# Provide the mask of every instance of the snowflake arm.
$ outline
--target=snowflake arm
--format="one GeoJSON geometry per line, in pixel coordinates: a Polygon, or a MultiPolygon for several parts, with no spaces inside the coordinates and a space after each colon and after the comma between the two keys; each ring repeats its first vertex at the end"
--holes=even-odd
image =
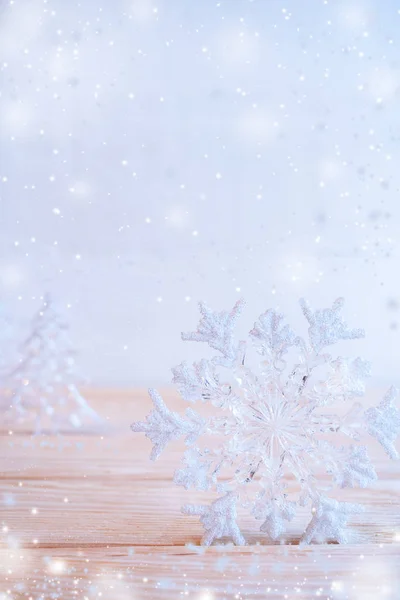
{"type": "Polygon", "coordinates": [[[186,419],[182,417],[178,414],[169,410],[156,390],[149,388],[149,393],[154,405],[154,410],[147,418],[145,422],[136,422],[132,424],[131,429],[135,432],[143,432],[153,442],[153,449],[150,456],[151,460],[156,460],[169,442],[182,436],[186,436],[186,443],[189,445],[195,441],[202,431],[205,425],[205,420],[191,409],[187,409],[186,414],[186,419]]]}
{"type": "Polygon", "coordinates": [[[317,427],[321,433],[339,433],[339,432],[356,441],[360,441],[360,435],[359,431],[360,427],[360,419],[362,415],[362,407],[361,403],[357,402],[344,415],[340,416],[334,414],[320,413],[314,411],[311,417],[311,421],[314,427],[317,427]]]}
{"type": "Polygon", "coordinates": [[[399,456],[394,444],[400,431],[400,412],[394,404],[398,391],[392,386],[378,406],[369,408],[365,413],[365,418],[367,425],[367,429],[369,434],[377,439],[391,459],[397,459],[399,456]]]}
{"type": "Polygon", "coordinates": [[[190,402],[195,402],[198,400],[203,400],[203,388],[206,386],[205,381],[208,381],[205,375],[207,365],[203,365],[209,361],[202,360],[200,363],[194,363],[192,367],[187,362],[183,362],[176,367],[172,368],[173,377],[172,382],[177,385],[179,391],[183,399],[190,402]]]}
{"type": "Polygon", "coordinates": [[[203,402],[210,402],[216,407],[220,408],[236,400],[231,393],[232,389],[230,384],[220,383],[218,375],[214,364],[210,360],[203,359],[190,366],[186,361],[172,369],[173,375],[173,381],[177,386],[180,393],[183,399],[190,402],[195,402],[200,399],[203,402]]]}
{"type": "Polygon", "coordinates": [[[237,358],[240,345],[234,342],[233,329],[244,305],[244,300],[239,300],[230,312],[224,311],[219,312],[213,311],[204,303],[199,304],[200,310],[202,317],[200,321],[196,332],[182,333],[182,340],[187,341],[195,341],[208,343],[210,347],[221,352],[222,357],[216,357],[212,360],[217,364],[225,366],[231,366],[237,358]]]}
{"type": "Polygon", "coordinates": [[[365,393],[366,385],[366,379],[370,376],[371,366],[369,362],[360,358],[352,359],[340,357],[331,362],[332,373],[326,381],[325,384],[327,392],[332,396],[336,398],[362,397],[365,393]]]}
{"type": "Polygon", "coordinates": [[[335,477],[336,481],[341,488],[349,487],[352,488],[357,487],[365,488],[378,478],[377,477],[375,470],[368,456],[367,449],[365,446],[358,446],[352,445],[349,449],[345,460],[341,470],[335,477]]]}
{"type": "Polygon", "coordinates": [[[269,497],[264,493],[261,493],[255,503],[252,512],[256,519],[263,520],[260,531],[267,533],[270,539],[274,541],[278,539],[286,530],[285,521],[291,521],[295,514],[296,510],[296,503],[287,500],[285,495],[281,494],[279,498],[269,497]]]}
{"type": "Polygon", "coordinates": [[[182,507],[182,513],[189,515],[195,515],[199,516],[205,530],[202,540],[202,545],[209,546],[217,539],[224,537],[231,537],[236,545],[245,545],[245,540],[241,533],[237,524],[236,497],[232,492],[228,492],[226,495],[214,501],[210,506],[198,505],[186,505],[182,507]]]}
{"type": "Polygon", "coordinates": [[[342,502],[326,497],[321,496],[313,510],[313,516],[302,537],[300,543],[302,545],[309,544],[313,541],[321,542],[334,541],[340,543],[347,543],[351,542],[355,535],[347,530],[347,521],[352,514],[357,514],[363,511],[363,507],[357,504],[342,502]]]}
{"type": "Polygon", "coordinates": [[[298,345],[300,340],[295,334],[288,324],[283,324],[284,320],[284,316],[274,310],[269,309],[259,317],[250,333],[261,354],[267,357],[271,362],[274,368],[280,368],[279,362],[284,366],[282,358],[291,346],[298,345]]]}
{"type": "Polygon", "coordinates": [[[209,470],[213,461],[206,458],[206,452],[201,453],[197,448],[190,448],[185,452],[183,460],[184,464],[183,468],[177,470],[174,475],[174,481],[177,485],[181,485],[187,489],[193,488],[204,491],[208,490],[215,481],[215,477],[211,478],[209,475],[209,470]]]}
{"type": "Polygon", "coordinates": [[[357,339],[365,336],[364,329],[350,329],[343,320],[340,313],[344,303],[344,298],[338,298],[333,304],[332,308],[313,311],[309,303],[304,299],[300,299],[300,305],[305,316],[309,324],[309,335],[311,345],[316,353],[319,353],[325,346],[334,344],[340,340],[357,339]]]}

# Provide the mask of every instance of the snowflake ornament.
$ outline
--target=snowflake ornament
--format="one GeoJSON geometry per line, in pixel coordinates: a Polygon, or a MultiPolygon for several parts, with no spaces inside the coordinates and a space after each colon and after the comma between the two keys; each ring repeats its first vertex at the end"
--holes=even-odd
{"type": "Polygon", "coordinates": [[[218,353],[211,358],[189,364],[185,362],[173,369],[173,379],[184,401],[210,404],[213,410],[204,416],[189,407],[183,416],[169,410],[156,390],[148,391],[155,407],[145,421],[132,424],[133,432],[144,432],[153,444],[151,458],[156,459],[171,440],[183,437],[188,447],[184,454],[181,467],[175,472],[174,482],[184,488],[218,492],[219,496],[211,505],[184,505],[184,514],[199,516],[205,531],[201,544],[208,545],[223,537],[228,537],[241,546],[245,542],[237,521],[237,507],[245,507],[261,524],[260,529],[273,541],[285,535],[286,525],[294,516],[299,506],[309,506],[312,518],[304,530],[301,543],[328,541],[345,543],[355,538],[347,527],[347,520],[364,509],[361,505],[341,502],[326,495],[332,487],[368,487],[377,477],[362,439],[369,434],[381,444],[390,458],[396,458],[395,440],[400,430],[400,414],[395,405],[396,390],[392,387],[378,406],[364,410],[360,402],[353,401],[364,395],[370,364],[360,358],[332,357],[325,349],[339,341],[364,337],[364,330],[349,328],[342,317],[343,299],[337,299],[331,308],[314,311],[305,299],[299,302],[308,325],[308,341],[298,336],[275,310],[268,310],[259,317],[250,333],[251,344],[234,339],[234,326],[243,307],[243,301],[237,302],[231,312],[214,312],[204,304],[200,304],[201,318],[196,332],[181,335],[183,340],[205,342],[218,353]],[[254,366],[250,364],[252,346],[261,358],[254,366]],[[329,409],[335,404],[342,409],[336,414],[329,409]]]}

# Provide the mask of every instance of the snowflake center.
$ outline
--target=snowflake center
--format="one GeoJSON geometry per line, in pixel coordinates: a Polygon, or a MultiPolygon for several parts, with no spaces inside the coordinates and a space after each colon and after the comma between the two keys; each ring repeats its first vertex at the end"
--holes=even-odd
{"type": "Polygon", "coordinates": [[[276,393],[261,398],[257,397],[248,407],[244,416],[246,423],[246,447],[250,450],[267,455],[270,460],[281,456],[283,451],[291,451],[294,447],[304,445],[305,429],[305,424],[302,420],[301,411],[298,405],[288,402],[282,394],[276,393]]]}
{"type": "Polygon", "coordinates": [[[260,408],[253,409],[253,413],[256,420],[262,429],[276,435],[282,435],[296,429],[299,424],[293,420],[293,415],[286,404],[278,405],[270,405],[266,404],[260,408]]]}

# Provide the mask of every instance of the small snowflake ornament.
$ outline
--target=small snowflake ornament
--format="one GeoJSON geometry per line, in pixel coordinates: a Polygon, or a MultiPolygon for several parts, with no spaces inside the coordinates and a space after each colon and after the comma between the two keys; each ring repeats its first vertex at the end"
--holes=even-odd
{"type": "Polygon", "coordinates": [[[155,408],[145,421],[132,424],[133,432],[144,432],[153,444],[151,458],[156,459],[171,440],[183,437],[188,447],[184,454],[181,467],[175,472],[174,482],[185,488],[216,492],[219,496],[209,505],[184,505],[184,514],[198,516],[204,527],[203,545],[208,545],[223,537],[229,537],[238,545],[246,543],[237,523],[237,510],[240,505],[261,522],[260,529],[273,541],[285,534],[287,524],[294,516],[299,506],[308,506],[312,517],[301,538],[301,543],[328,541],[346,543],[355,538],[347,526],[348,519],[364,510],[362,506],[339,501],[327,495],[331,488],[368,487],[377,477],[362,440],[369,434],[381,444],[390,458],[398,458],[394,443],[400,430],[400,414],[395,403],[397,392],[392,387],[378,406],[364,410],[360,402],[353,402],[364,395],[365,383],[370,371],[369,363],[360,358],[333,357],[325,350],[336,342],[364,337],[364,330],[349,328],[342,317],[343,299],[337,299],[331,308],[316,311],[303,299],[299,304],[308,323],[308,340],[298,337],[277,311],[268,310],[259,317],[250,333],[251,344],[235,339],[234,327],[244,303],[240,300],[230,312],[214,312],[204,304],[200,304],[201,317],[197,332],[182,334],[182,340],[205,342],[218,354],[191,364],[183,363],[173,369],[173,379],[184,401],[210,404],[214,410],[203,416],[189,406],[183,416],[169,410],[156,390],[149,390],[155,408]],[[251,364],[251,348],[261,359],[251,364]],[[337,405],[337,414],[330,408],[337,405]]]}

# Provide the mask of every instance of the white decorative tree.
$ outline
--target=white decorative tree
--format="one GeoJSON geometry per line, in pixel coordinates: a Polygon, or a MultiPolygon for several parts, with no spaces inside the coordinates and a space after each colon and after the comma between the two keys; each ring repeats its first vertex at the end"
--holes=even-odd
{"type": "Polygon", "coordinates": [[[13,321],[6,312],[4,305],[0,302],[0,410],[3,414],[7,410],[10,404],[10,401],[5,382],[7,375],[12,367],[16,362],[18,358],[18,353],[15,341],[16,340],[15,325],[13,321]]]}
{"type": "Polygon", "coordinates": [[[4,305],[0,302],[0,378],[5,374],[10,367],[15,362],[16,350],[14,343],[15,336],[14,335],[14,327],[12,322],[5,310],[4,305]]]}
{"type": "Polygon", "coordinates": [[[76,387],[75,354],[70,340],[67,326],[55,309],[49,295],[46,295],[40,309],[31,322],[31,332],[20,349],[20,358],[18,364],[6,377],[10,410],[9,414],[18,422],[33,423],[37,434],[49,427],[54,433],[66,427],[80,428],[88,423],[101,423],[101,419],[82,396],[76,387]]]}

